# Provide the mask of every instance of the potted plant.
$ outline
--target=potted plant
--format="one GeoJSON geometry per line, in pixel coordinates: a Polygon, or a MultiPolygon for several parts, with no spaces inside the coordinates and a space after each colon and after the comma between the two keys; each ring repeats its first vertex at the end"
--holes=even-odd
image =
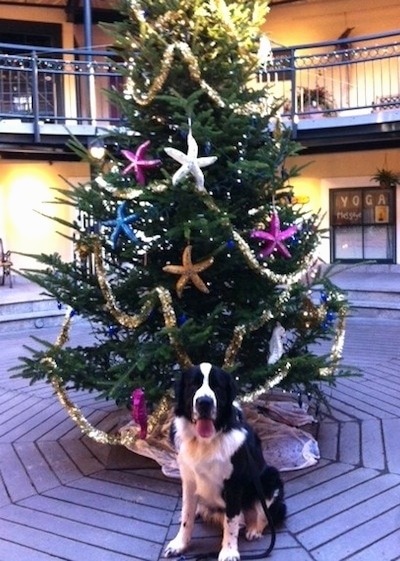
{"type": "Polygon", "coordinates": [[[378,168],[375,174],[370,179],[376,182],[383,188],[395,187],[400,181],[400,173],[391,171],[384,168],[380,169],[378,168]]]}
{"type": "MultiPolygon", "coordinates": [[[[321,117],[336,116],[334,99],[331,93],[323,86],[315,86],[314,88],[302,87],[298,89],[296,98],[297,104],[296,110],[300,115],[303,114],[313,113],[320,114],[321,117]]],[[[290,112],[291,106],[289,102],[284,107],[285,112],[290,112]]]]}

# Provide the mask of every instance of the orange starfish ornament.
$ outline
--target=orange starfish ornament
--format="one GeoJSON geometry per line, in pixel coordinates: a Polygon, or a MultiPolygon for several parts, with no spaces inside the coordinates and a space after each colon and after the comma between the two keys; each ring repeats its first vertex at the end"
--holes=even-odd
{"type": "Polygon", "coordinates": [[[187,245],[183,252],[182,259],[182,265],[167,265],[163,267],[163,271],[174,274],[180,275],[176,285],[176,289],[178,297],[181,297],[184,289],[188,282],[192,282],[195,287],[202,292],[209,293],[209,290],[198,274],[211,266],[214,261],[213,257],[204,260],[193,265],[191,255],[192,249],[192,245],[187,245]]]}

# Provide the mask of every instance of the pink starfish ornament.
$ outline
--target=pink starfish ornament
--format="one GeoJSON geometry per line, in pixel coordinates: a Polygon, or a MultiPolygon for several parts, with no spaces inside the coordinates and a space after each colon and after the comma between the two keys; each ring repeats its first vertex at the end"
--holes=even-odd
{"type": "Polygon", "coordinates": [[[136,179],[140,185],[145,185],[146,183],[145,171],[161,165],[161,160],[155,160],[145,159],[146,153],[151,141],[146,141],[137,148],[136,152],[132,152],[128,150],[121,150],[122,153],[131,163],[121,172],[125,175],[133,170],[135,174],[136,179]]]}
{"type": "Polygon", "coordinates": [[[280,230],[280,221],[278,213],[274,210],[271,218],[269,231],[259,230],[253,231],[251,234],[251,238],[260,240],[265,243],[259,254],[261,258],[266,258],[276,250],[282,255],[287,258],[292,257],[288,249],[283,243],[283,241],[293,236],[297,230],[297,226],[291,226],[285,230],[280,230]]]}

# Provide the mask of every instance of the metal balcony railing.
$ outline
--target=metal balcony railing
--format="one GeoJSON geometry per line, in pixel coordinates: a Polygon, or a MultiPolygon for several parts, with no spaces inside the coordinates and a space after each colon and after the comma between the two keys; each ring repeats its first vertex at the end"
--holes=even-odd
{"type": "MultiPolygon", "coordinates": [[[[317,126],[334,126],[332,119],[336,118],[337,126],[343,126],[343,119],[351,117],[355,125],[362,121],[379,122],[379,112],[388,111],[400,111],[400,31],[395,31],[384,34],[339,40],[317,44],[308,44],[285,48],[274,49],[270,60],[266,62],[260,72],[260,82],[268,86],[269,96],[282,101],[281,117],[294,126],[307,126],[306,120],[321,119],[317,126]]],[[[393,118],[399,119],[399,115],[393,115],[393,118]]]]}
{"type": "Polygon", "coordinates": [[[120,116],[103,91],[123,88],[123,81],[118,63],[113,63],[109,52],[36,48],[31,50],[25,46],[0,43],[0,120],[15,120],[32,123],[37,127],[42,123],[96,125],[111,125],[119,122],[120,116]]]}
{"type": "MultiPolygon", "coordinates": [[[[266,87],[267,103],[277,100],[282,101],[281,118],[295,129],[310,126],[316,127],[341,126],[350,117],[353,125],[365,120],[378,123],[385,112],[385,120],[400,120],[400,31],[378,35],[284,48],[274,49],[272,57],[261,67],[259,75],[259,87],[266,87]]],[[[39,129],[42,124],[109,126],[120,124],[120,115],[104,92],[108,90],[124,91],[125,85],[120,63],[113,60],[109,52],[39,48],[31,48],[19,45],[0,43],[0,123],[7,120],[7,130],[11,130],[11,121],[32,123],[36,141],[40,138],[39,129]]]]}

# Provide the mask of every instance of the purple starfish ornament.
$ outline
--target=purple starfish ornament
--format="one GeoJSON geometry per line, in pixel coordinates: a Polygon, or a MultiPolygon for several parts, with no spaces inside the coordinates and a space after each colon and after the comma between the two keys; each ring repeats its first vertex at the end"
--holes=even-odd
{"type": "Polygon", "coordinates": [[[287,248],[282,242],[293,235],[297,230],[297,226],[291,226],[285,230],[281,231],[280,228],[280,221],[278,213],[274,210],[271,218],[269,231],[259,230],[253,231],[251,234],[251,238],[260,240],[266,244],[262,249],[259,254],[261,258],[266,258],[276,250],[286,258],[290,258],[291,254],[287,248]]]}
{"type": "Polygon", "coordinates": [[[161,160],[155,160],[145,159],[146,153],[151,141],[146,141],[137,148],[136,152],[132,152],[128,150],[121,150],[122,153],[131,163],[121,172],[125,175],[132,170],[134,171],[136,179],[140,185],[146,185],[145,171],[161,165],[161,160]]]}

